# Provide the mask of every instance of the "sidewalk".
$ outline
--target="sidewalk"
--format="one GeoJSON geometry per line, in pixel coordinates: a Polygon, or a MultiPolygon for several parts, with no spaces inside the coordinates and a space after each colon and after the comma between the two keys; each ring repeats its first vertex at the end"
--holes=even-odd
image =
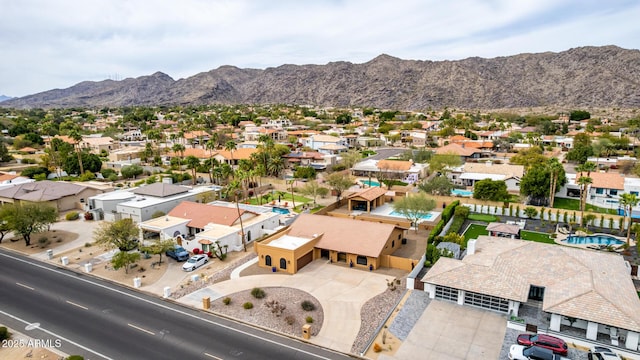
{"type": "Polygon", "coordinates": [[[294,275],[288,275],[274,274],[247,276],[214,284],[178,299],[182,303],[197,308],[202,307],[202,297],[209,296],[213,300],[233,293],[258,287],[289,287],[299,289],[307,292],[316,298],[322,306],[324,314],[324,322],[322,328],[317,336],[311,338],[310,342],[322,346],[350,354],[352,345],[360,329],[361,322],[360,311],[363,305],[371,298],[387,290],[387,283],[388,275],[373,272],[359,271],[328,264],[323,261],[315,261],[304,267],[301,271],[294,275]]]}

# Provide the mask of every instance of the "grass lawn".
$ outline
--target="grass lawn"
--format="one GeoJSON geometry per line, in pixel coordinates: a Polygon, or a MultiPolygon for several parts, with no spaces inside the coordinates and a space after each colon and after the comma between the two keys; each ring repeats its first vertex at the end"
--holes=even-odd
{"type": "MultiPolygon", "coordinates": [[[[244,202],[247,202],[252,205],[260,205],[260,201],[262,201],[262,205],[269,204],[274,200],[276,205],[284,205],[285,201],[289,203],[289,205],[293,205],[291,193],[287,193],[281,197],[281,201],[282,202],[278,203],[278,197],[276,193],[275,198],[276,199],[272,199],[267,202],[265,202],[263,198],[258,200],[254,197],[249,199],[245,199],[244,202]]],[[[304,204],[313,201],[313,199],[301,196],[295,195],[294,200],[295,198],[296,207],[301,204],[304,204]]]]}
{"type": "MultiPolygon", "coordinates": [[[[580,201],[576,199],[562,198],[554,198],[554,208],[572,210],[579,211],[580,201]]],[[[588,204],[586,204],[585,209],[587,211],[608,214],[617,215],[617,209],[609,209],[598,207],[588,204]]]]}
{"type": "Polygon", "coordinates": [[[463,234],[465,238],[465,242],[471,239],[475,239],[479,237],[477,236],[484,235],[488,235],[488,231],[486,229],[486,225],[472,224],[467,228],[467,229],[464,234],[463,234]]]}
{"type": "Polygon", "coordinates": [[[544,233],[521,230],[520,234],[521,238],[521,239],[526,240],[545,243],[554,244],[555,244],[555,241],[548,234],[544,233]]]}
{"type": "Polygon", "coordinates": [[[497,217],[493,215],[485,214],[471,214],[467,216],[469,220],[481,221],[488,222],[493,222],[497,221],[497,217]]]}

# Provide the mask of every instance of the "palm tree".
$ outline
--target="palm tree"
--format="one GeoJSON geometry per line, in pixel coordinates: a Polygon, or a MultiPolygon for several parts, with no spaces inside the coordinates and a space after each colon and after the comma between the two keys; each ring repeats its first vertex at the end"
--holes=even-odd
{"type": "MultiPolygon", "coordinates": [[[[210,178],[210,182],[213,183],[213,176],[214,168],[217,164],[216,165],[217,161],[214,157],[214,150],[216,149],[217,145],[216,141],[213,140],[213,135],[206,143],[204,148],[210,152],[209,164],[210,168],[209,174],[210,178]]],[[[214,133],[215,136],[218,133],[214,133]]]]}
{"type": "Polygon", "coordinates": [[[285,165],[283,159],[280,157],[273,157],[271,158],[270,158],[266,169],[268,173],[272,176],[279,177],[280,174],[284,168],[285,165]]]}
{"type": "Polygon", "coordinates": [[[586,198],[588,186],[592,183],[592,178],[585,176],[581,176],[578,180],[577,182],[580,188],[580,199],[581,221],[581,226],[584,226],[584,213],[586,202],[586,198]]]}
{"type": "Polygon", "coordinates": [[[181,144],[177,143],[172,146],[172,150],[176,153],[180,153],[181,160],[184,156],[185,146],[181,144]]]}
{"type": "Polygon", "coordinates": [[[627,241],[627,245],[631,244],[630,243],[631,227],[632,218],[631,218],[633,206],[634,207],[638,204],[639,200],[636,194],[627,193],[623,193],[620,197],[620,204],[625,208],[625,214],[628,218],[627,241]]]}
{"type": "Polygon", "coordinates": [[[560,173],[563,169],[562,165],[555,156],[548,161],[547,166],[550,172],[550,194],[549,208],[553,208],[555,196],[556,191],[558,183],[558,178],[560,173]]]}
{"type": "Polygon", "coordinates": [[[200,165],[200,161],[196,156],[190,155],[185,160],[185,162],[187,166],[187,168],[192,170],[192,184],[195,185],[196,183],[196,170],[199,165],[200,165]]]}
{"type": "Polygon", "coordinates": [[[76,153],[78,158],[80,173],[81,176],[84,172],[83,165],[81,154],[81,146],[82,136],[76,129],[74,129],[69,132],[69,137],[75,141],[74,147],[76,147],[76,153]]]}
{"type": "Polygon", "coordinates": [[[231,164],[232,166],[234,162],[233,153],[237,148],[237,147],[236,143],[232,140],[230,140],[225,143],[225,150],[229,151],[230,153],[231,160],[231,164]]]}
{"type": "Polygon", "coordinates": [[[237,213],[240,224],[241,230],[240,234],[243,246],[245,252],[247,251],[244,228],[243,226],[243,222],[239,206],[239,195],[241,192],[241,182],[238,180],[232,180],[227,186],[227,192],[233,192],[236,205],[237,213]]]}

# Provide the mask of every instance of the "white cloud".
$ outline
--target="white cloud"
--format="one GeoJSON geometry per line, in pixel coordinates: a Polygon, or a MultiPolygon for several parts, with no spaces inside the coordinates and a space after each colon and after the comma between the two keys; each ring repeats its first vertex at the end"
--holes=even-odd
{"type": "Polygon", "coordinates": [[[374,1],[360,0],[269,1],[255,0],[148,0],[91,0],[26,0],[22,1],[0,0],[0,94],[21,96],[54,88],[64,88],[84,80],[101,80],[110,76],[135,77],[162,71],[177,79],[225,65],[262,68],[284,64],[322,64],[332,61],[365,62],[382,53],[407,59],[431,60],[460,59],[472,56],[492,57],[527,52],[560,51],[579,46],[613,44],[628,48],[638,48],[639,30],[635,24],[640,15],[640,4],[632,0],[608,1],[605,6],[596,0],[533,0],[451,1],[427,0],[374,1]]]}

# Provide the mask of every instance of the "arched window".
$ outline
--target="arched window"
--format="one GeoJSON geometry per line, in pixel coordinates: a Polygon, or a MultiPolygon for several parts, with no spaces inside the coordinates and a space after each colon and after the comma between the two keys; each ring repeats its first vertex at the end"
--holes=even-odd
{"type": "Polygon", "coordinates": [[[267,266],[271,266],[272,264],[271,256],[270,255],[266,255],[265,258],[265,265],[267,266]]]}
{"type": "Polygon", "coordinates": [[[281,258],[280,261],[280,268],[282,269],[286,269],[287,266],[287,262],[285,258],[281,258]]]}

